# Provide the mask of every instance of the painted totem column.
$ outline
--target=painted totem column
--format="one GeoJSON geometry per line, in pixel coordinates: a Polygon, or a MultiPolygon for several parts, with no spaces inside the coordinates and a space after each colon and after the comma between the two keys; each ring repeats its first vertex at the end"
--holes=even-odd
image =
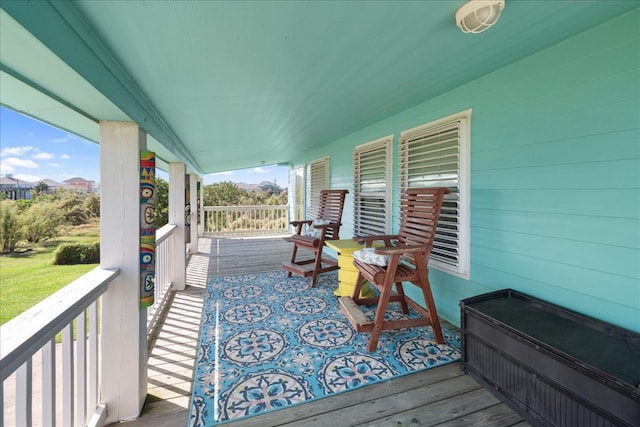
{"type": "Polygon", "coordinates": [[[153,305],[154,301],[155,273],[155,222],[156,198],[155,165],[155,153],[146,150],[141,152],[140,161],[140,263],[140,300],[141,308],[145,308],[153,305]]]}
{"type": "Polygon", "coordinates": [[[188,173],[185,176],[185,243],[191,243],[191,233],[190,229],[191,225],[191,198],[190,177],[188,173]]]}

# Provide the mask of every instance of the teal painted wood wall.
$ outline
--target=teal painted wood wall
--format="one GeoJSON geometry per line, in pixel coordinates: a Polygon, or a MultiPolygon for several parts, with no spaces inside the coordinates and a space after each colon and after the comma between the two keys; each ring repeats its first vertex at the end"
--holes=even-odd
{"type": "MultiPolygon", "coordinates": [[[[402,131],[469,108],[473,109],[471,121],[471,279],[466,281],[431,268],[430,276],[440,316],[459,325],[459,301],[464,298],[498,289],[511,288],[632,330],[640,331],[640,39],[640,8],[632,12],[572,38],[457,89],[364,129],[294,162],[300,164],[326,155],[330,156],[331,187],[353,189],[352,153],[355,146],[394,133],[394,228],[398,223],[398,137],[402,131]]],[[[353,199],[349,196],[344,214],[343,238],[353,234],[353,199]]]]}

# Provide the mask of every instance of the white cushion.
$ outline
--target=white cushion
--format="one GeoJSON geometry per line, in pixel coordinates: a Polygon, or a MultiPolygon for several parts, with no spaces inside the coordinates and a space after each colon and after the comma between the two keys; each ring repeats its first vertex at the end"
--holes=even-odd
{"type": "Polygon", "coordinates": [[[375,253],[375,248],[365,248],[353,252],[353,258],[359,261],[364,263],[377,265],[382,267],[386,267],[388,263],[388,255],[379,254],[375,253]]]}
{"type": "Polygon", "coordinates": [[[327,219],[319,218],[314,220],[313,220],[312,224],[308,227],[304,235],[308,237],[316,238],[316,239],[321,237],[321,231],[323,230],[314,227],[314,225],[326,225],[331,223],[331,220],[327,219]]]}

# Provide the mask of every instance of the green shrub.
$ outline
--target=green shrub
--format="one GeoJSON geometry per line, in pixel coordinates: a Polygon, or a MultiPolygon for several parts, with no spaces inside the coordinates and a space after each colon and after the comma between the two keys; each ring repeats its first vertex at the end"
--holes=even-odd
{"type": "Polygon", "coordinates": [[[61,230],[64,224],[64,217],[62,213],[55,203],[47,201],[40,201],[33,204],[21,214],[21,222],[23,226],[22,233],[24,238],[31,243],[38,243],[52,238],[57,236],[61,230]]]}
{"type": "Polygon", "coordinates": [[[58,265],[89,264],[99,263],[100,259],[100,245],[98,241],[94,243],[77,243],[60,245],[55,252],[53,264],[58,265]]]}
{"type": "Polygon", "coordinates": [[[22,237],[20,225],[18,218],[16,204],[12,201],[5,200],[0,203],[0,251],[3,253],[10,253],[14,251],[17,243],[22,237]]]}

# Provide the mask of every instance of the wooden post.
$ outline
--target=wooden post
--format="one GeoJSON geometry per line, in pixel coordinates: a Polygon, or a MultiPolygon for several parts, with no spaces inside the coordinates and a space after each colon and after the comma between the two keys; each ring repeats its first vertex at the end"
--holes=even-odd
{"type": "Polygon", "coordinates": [[[195,174],[190,174],[190,205],[191,209],[190,216],[190,254],[198,254],[198,226],[197,222],[198,206],[198,196],[197,192],[198,176],[195,174]]]}
{"type": "Polygon", "coordinates": [[[101,401],[107,405],[108,411],[107,423],[117,422],[138,417],[145,401],[147,390],[147,366],[146,309],[140,309],[140,265],[139,261],[140,211],[140,151],[146,147],[146,133],[133,122],[100,122],[100,171],[101,175],[100,264],[103,269],[120,269],[120,274],[110,284],[102,298],[101,311],[101,376],[102,382],[101,401]]]}
{"type": "Polygon", "coordinates": [[[171,256],[170,277],[174,290],[184,290],[186,286],[186,257],[185,253],[186,249],[185,230],[185,177],[186,167],[184,163],[169,163],[169,223],[178,226],[170,238],[174,239],[172,247],[174,248],[175,253],[171,256]]]}
{"type": "Polygon", "coordinates": [[[199,178],[200,192],[199,198],[200,196],[199,205],[200,208],[196,215],[200,215],[200,222],[198,225],[198,236],[201,237],[204,235],[204,183],[202,178],[199,178]]]}

